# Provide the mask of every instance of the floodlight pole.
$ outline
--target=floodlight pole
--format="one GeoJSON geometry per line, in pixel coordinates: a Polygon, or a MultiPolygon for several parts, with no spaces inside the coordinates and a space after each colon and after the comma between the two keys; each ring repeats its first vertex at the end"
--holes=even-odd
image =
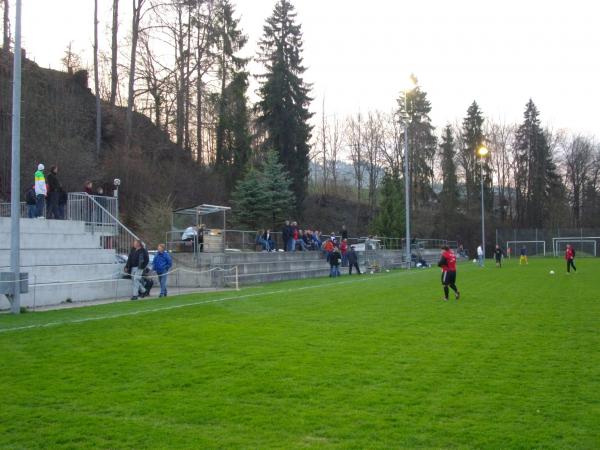
{"type": "Polygon", "coordinates": [[[21,105],[21,0],[16,0],[15,39],[13,69],[12,112],[12,138],[11,142],[12,150],[11,175],[11,269],[13,276],[12,282],[11,305],[11,310],[13,314],[20,314],[20,219],[21,215],[20,204],[20,127],[21,105]]]}
{"type": "Polygon", "coordinates": [[[484,205],[484,192],[483,169],[483,157],[484,156],[480,157],[480,161],[481,175],[480,174],[481,182],[481,229],[482,237],[481,235],[483,261],[482,262],[482,266],[485,262],[485,228],[484,205]]]}
{"type": "Polygon", "coordinates": [[[404,167],[405,172],[404,176],[405,180],[405,227],[406,237],[405,235],[406,243],[406,255],[407,269],[411,269],[411,253],[410,230],[410,189],[409,170],[408,137],[408,131],[409,121],[407,105],[407,89],[404,90],[405,110],[404,145],[404,158],[405,162],[404,167]]]}

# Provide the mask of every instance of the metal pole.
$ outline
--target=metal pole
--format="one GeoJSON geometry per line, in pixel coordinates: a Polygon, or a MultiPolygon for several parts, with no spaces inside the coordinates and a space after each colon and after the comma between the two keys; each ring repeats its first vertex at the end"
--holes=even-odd
{"type": "Polygon", "coordinates": [[[21,95],[21,0],[16,0],[15,37],[13,72],[12,113],[12,154],[11,177],[11,270],[13,274],[13,283],[11,309],[14,314],[20,314],[20,216],[20,137],[21,95]]]}
{"type": "Polygon", "coordinates": [[[410,269],[411,265],[411,254],[410,231],[410,191],[409,168],[408,139],[408,122],[407,97],[407,93],[405,89],[404,93],[405,105],[405,111],[406,115],[405,120],[404,139],[405,179],[405,212],[406,250],[406,256],[407,268],[410,269]]]}
{"type": "Polygon", "coordinates": [[[482,244],[483,260],[483,264],[485,261],[485,229],[484,206],[484,194],[483,171],[483,158],[480,159],[481,169],[481,214],[482,236],[482,244]]]}

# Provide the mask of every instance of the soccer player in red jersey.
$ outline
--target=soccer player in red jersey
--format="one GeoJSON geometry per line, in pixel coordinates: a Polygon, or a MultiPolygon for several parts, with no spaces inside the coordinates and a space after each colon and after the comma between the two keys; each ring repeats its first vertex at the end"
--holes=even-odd
{"type": "Polygon", "coordinates": [[[566,249],[565,254],[565,258],[567,262],[567,273],[570,273],[571,266],[576,273],[576,268],[574,264],[575,252],[574,248],[569,244],[568,243],[566,249]]]}
{"type": "Polygon", "coordinates": [[[458,301],[460,294],[455,284],[456,280],[456,256],[450,249],[448,246],[443,246],[440,260],[437,265],[442,268],[442,276],[441,278],[445,296],[444,301],[448,301],[449,289],[450,287],[455,293],[455,297],[458,301]]]}

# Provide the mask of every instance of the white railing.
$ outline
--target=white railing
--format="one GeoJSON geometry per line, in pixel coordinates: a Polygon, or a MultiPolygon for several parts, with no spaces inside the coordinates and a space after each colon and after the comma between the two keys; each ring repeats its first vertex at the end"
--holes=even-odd
{"type": "MultiPolygon", "coordinates": [[[[0,203],[0,217],[11,217],[11,203],[0,203]]],[[[20,218],[29,218],[28,209],[28,205],[24,202],[20,202],[20,218]]],[[[42,215],[46,218],[46,202],[44,202],[42,215]]],[[[35,206],[32,207],[35,208],[35,206]]]]}
{"type": "Polygon", "coordinates": [[[109,201],[117,199],[109,197],[91,196],[86,193],[69,193],[67,205],[67,216],[68,220],[80,221],[85,222],[86,230],[95,234],[99,234],[102,248],[109,249],[113,249],[119,254],[127,255],[131,247],[134,239],[141,240],[138,236],[123,224],[119,220],[116,216],[116,201],[109,201]]]}

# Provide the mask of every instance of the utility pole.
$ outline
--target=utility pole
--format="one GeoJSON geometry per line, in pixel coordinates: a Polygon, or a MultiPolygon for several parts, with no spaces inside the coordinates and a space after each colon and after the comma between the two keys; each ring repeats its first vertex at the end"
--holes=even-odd
{"type": "Polygon", "coordinates": [[[16,0],[15,38],[13,72],[12,111],[12,139],[11,192],[11,271],[13,275],[12,279],[11,310],[13,314],[20,314],[20,308],[20,220],[21,216],[20,199],[20,131],[21,109],[21,0],[16,0]]]}

